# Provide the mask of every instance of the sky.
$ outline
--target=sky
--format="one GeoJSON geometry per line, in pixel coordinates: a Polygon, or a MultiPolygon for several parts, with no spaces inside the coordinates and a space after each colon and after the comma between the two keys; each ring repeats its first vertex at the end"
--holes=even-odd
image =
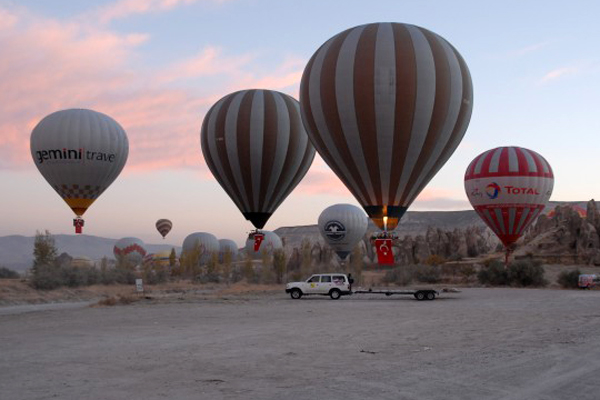
{"type": "MultiPolygon", "coordinates": [[[[71,210],[40,175],[31,157],[29,146],[32,128],[47,114],[66,108],[88,108],[108,114],[121,124],[129,136],[129,161],[118,178],[86,212],[84,234],[115,238],[134,236],[147,242],[179,245],[191,232],[209,232],[242,245],[251,227],[208,170],[200,149],[199,132],[206,110],[223,96],[237,90],[256,88],[277,90],[298,98],[299,83],[305,64],[321,44],[344,29],[371,22],[403,22],[422,26],[446,38],[464,56],[472,76],[474,91],[473,113],[467,133],[453,156],[411,206],[412,211],[470,209],[463,187],[464,171],[471,160],[486,149],[509,145],[527,147],[543,155],[554,169],[555,181],[552,201],[583,201],[600,198],[600,183],[595,174],[600,168],[600,54],[598,50],[600,3],[593,1],[533,1],[275,0],[118,0],[96,1],[48,0],[0,1],[0,188],[1,236],[16,234],[30,236],[46,228],[53,234],[73,234],[71,210]],[[172,219],[174,228],[163,242],[153,224],[160,218],[172,219]]],[[[317,155],[309,173],[273,215],[264,229],[315,224],[322,210],[335,203],[359,204],[317,155]]]]}

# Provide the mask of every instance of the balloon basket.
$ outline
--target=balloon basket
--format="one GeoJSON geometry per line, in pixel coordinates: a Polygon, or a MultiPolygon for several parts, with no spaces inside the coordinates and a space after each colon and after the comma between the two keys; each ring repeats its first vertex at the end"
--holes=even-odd
{"type": "Polygon", "coordinates": [[[75,228],[75,232],[76,234],[80,234],[82,233],[82,229],[84,225],[84,220],[81,218],[77,218],[73,219],[73,225],[75,228]]]}

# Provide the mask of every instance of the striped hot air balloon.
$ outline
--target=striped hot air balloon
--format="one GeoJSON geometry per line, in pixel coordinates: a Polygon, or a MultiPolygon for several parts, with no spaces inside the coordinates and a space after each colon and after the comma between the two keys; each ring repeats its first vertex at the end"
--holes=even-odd
{"type": "Polygon", "coordinates": [[[156,223],[156,228],[162,236],[163,238],[164,239],[168,233],[169,233],[172,228],[172,223],[170,220],[166,219],[158,219],[156,223]]]}
{"type": "Polygon", "coordinates": [[[262,229],[272,214],[300,181],[308,170],[314,157],[315,151],[308,138],[301,121],[298,102],[289,96],[275,91],[265,90],[245,90],[230,94],[221,99],[209,110],[204,119],[201,131],[201,148],[208,166],[217,180],[246,218],[258,229],[262,229]]]}
{"type": "Polygon", "coordinates": [[[421,191],[451,156],[463,137],[470,120],[473,98],[471,78],[466,63],[456,49],[444,39],[431,31],[412,25],[397,23],[375,23],[351,28],[335,36],[322,45],[312,57],[306,67],[301,80],[300,97],[302,117],[310,138],[320,155],[343,182],[363,207],[371,219],[383,230],[386,219],[388,229],[394,229],[404,213],[421,191]]]}
{"type": "Polygon", "coordinates": [[[500,147],[486,151],[476,157],[469,165],[466,171],[464,180],[465,190],[470,202],[475,210],[486,224],[490,227],[503,243],[507,250],[507,257],[511,247],[542,212],[550,198],[554,182],[553,172],[548,162],[540,155],[534,151],[519,147],[500,147]]]}

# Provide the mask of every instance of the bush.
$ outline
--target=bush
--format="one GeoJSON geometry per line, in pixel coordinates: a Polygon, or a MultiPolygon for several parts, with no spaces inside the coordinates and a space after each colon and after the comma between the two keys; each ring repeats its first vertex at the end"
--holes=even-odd
{"type": "Polygon", "coordinates": [[[62,272],[59,268],[50,266],[42,265],[38,265],[35,270],[30,280],[30,285],[34,288],[40,290],[50,290],[58,288],[63,286],[63,279],[62,272]]]}
{"type": "Polygon", "coordinates": [[[0,267],[0,279],[16,279],[20,278],[20,277],[19,273],[15,271],[5,267],[0,267]]]}
{"type": "Polygon", "coordinates": [[[431,254],[433,255],[428,256],[424,263],[427,265],[435,265],[435,266],[443,264],[447,261],[446,260],[445,258],[441,256],[436,254],[431,254]]]}
{"type": "Polygon", "coordinates": [[[559,285],[563,288],[568,289],[579,288],[579,276],[582,272],[578,269],[570,271],[563,271],[559,274],[558,281],[559,285]]]}
{"type": "Polygon", "coordinates": [[[441,276],[441,268],[437,265],[420,265],[416,267],[416,279],[420,282],[425,283],[429,283],[431,284],[440,282],[441,276]]]}
{"type": "Polygon", "coordinates": [[[144,282],[149,283],[147,284],[153,285],[163,283],[168,280],[169,274],[165,269],[161,268],[151,269],[144,272],[143,277],[144,282]]]}
{"type": "Polygon", "coordinates": [[[544,278],[544,270],[540,262],[529,260],[523,260],[512,262],[506,269],[500,260],[492,260],[482,267],[478,273],[478,279],[481,284],[493,286],[533,287],[546,286],[547,282],[544,278]]]}
{"type": "Polygon", "coordinates": [[[544,278],[544,270],[539,261],[527,260],[522,260],[518,261],[515,261],[508,266],[507,271],[507,275],[511,286],[520,287],[535,287],[546,286],[547,282],[544,278]]]}
{"type": "Polygon", "coordinates": [[[406,286],[412,283],[414,276],[414,266],[405,266],[403,267],[398,267],[391,270],[387,271],[383,278],[383,282],[389,284],[394,284],[400,286],[406,286]]]}
{"type": "Polygon", "coordinates": [[[507,270],[505,268],[503,263],[498,260],[493,260],[486,263],[480,270],[477,275],[479,282],[484,285],[499,286],[507,286],[509,282],[507,270]]]}

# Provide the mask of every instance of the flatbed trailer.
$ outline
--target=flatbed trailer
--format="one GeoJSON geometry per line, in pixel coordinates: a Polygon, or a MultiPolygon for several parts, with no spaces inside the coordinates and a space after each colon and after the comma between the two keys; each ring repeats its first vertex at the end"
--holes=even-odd
{"type": "Polygon", "coordinates": [[[363,289],[359,288],[356,290],[352,290],[350,294],[382,294],[387,296],[398,295],[410,295],[414,296],[417,300],[421,301],[426,300],[433,300],[440,295],[440,293],[452,292],[455,293],[460,292],[455,289],[447,289],[445,288],[440,291],[433,289],[401,289],[397,290],[393,289],[363,289]]]}

